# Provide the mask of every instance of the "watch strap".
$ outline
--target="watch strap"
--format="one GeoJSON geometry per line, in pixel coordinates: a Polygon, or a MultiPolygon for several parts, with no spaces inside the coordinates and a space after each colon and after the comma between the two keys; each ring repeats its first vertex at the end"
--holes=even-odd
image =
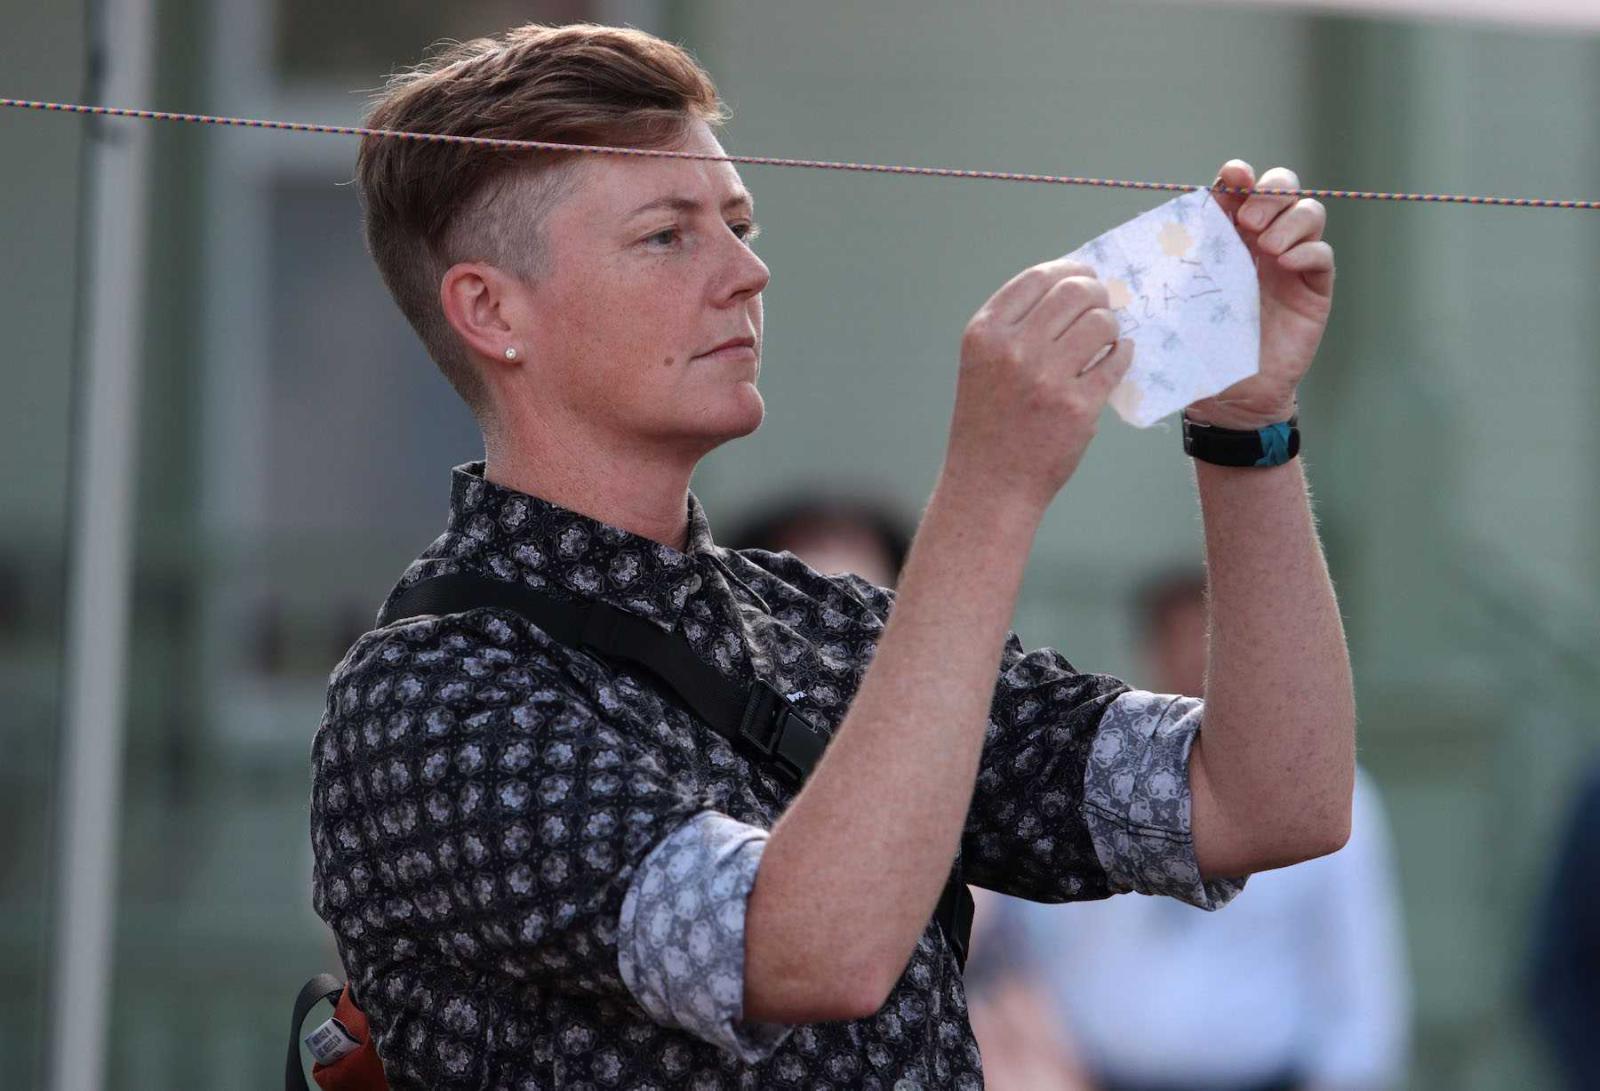
{"type": "Polygon", "coordinates": [[[1297,414],[1289,420],[1253,430],[1238,430],[1222,428],[1193,421],[1185,415],[1182,420],[1183,445],[1185,453],[1196,459],[1218,465],[1234,467],[1270,467],[1282,465],[1296,457],[1300,450],[1301,440],[1297,414]]]}

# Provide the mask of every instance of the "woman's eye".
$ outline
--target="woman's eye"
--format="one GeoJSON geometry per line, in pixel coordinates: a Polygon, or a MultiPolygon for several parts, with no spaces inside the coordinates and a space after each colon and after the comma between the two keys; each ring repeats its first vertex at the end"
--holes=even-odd
{"type": "MultiPolygon", "coordinates": [[[[682,231],[680,227],[675,226],[660,231],[646,237],[643,241],[650,246],[674,246],[682,240],[682,231]]],[[[748,243],[760,234],[759,226],[750,222],[742,222],[728,225],[738,239],[748,243]]]]}

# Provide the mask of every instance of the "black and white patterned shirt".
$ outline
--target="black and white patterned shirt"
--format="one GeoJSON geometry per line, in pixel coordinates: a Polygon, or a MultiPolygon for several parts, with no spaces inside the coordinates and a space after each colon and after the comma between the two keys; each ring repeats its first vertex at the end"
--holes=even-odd
{"type": "MultiPolygon", "coordinates": [[[[981,1088],[981,1069],[957,965],[938,926],[931,921],[883,1008],[869,1019],[788,1027],[741,1022],[745,906],[769,831],[794,795],[791,788],[697,719],[647,677],[554,641],[517,613],[486,609],[396,623],[362,636],[334,671],[312,758],[313,904],[332,929],[394,1088],[981,1088]]],[[[1229,900],[1240,884],[1200,881],[1190,833],[1187,757],[1203,711],[1198,703],[1135,691],[1110,677],[1078,673],[1054,651],[1024,653],[1014,635],[1005,648],[977,785],[960,849],[966,881],[1044,903],[1099,898],[1124,890],[1169,894],[1208,908],[1229,900]]],[[[823,577],[789,555],[719,549],[691,496],[687,550],[681,552],[487,481],[476,462],[455,469],[447,529],[405,572],[395,593],[424,577],[466,570],[611,604],[683,635],[700,656],[745,689],[757,678],[771,683],[817,726],[836,731],[869,664],[892,597],[856,577],[823,577]]]]}

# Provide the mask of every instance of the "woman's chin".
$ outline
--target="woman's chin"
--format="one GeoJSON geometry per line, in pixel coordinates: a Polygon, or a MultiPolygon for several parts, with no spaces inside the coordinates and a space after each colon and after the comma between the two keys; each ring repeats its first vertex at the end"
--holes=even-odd
{"type": "Polygon", "coordinates": [[[701,422],[724,440],[736,438],[753,433],[763,421],[765,412],[764,401],[753,381],[745,381],[737,384],[722,403],[701,422]]]}
{"type": "Polygon", "coordinates": [[[764,400],[753,380],[740,384],[739,391],[742,397],[745,417],[745,428],[739,435],[747,435],[757,430],[764,419],[765,409],[764,400]]]}
{"type": "Polygon", "coordinates": [[[670,422],[658,420],[650,430],[657,438],[694,449],[703,455],[727,442],[754,433],[764,418],[764,403],[752,384],[740,384],[747,388],[710,405],[702,404],[684,416],[675,416],[670,422]]]}

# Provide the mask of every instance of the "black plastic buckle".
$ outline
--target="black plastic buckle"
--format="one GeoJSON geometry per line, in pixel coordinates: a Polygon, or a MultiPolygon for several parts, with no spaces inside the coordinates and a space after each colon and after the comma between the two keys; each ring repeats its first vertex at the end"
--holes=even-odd
{"type": "Polygon", "coordinates": [[[772,759],[775,769],[792,785],[799,785],[811,771],[826,745],[827,738],[793,709],[787,700],[771,684],[758,680],[752,687],[740,724],[739,735],[763,756],[772,759]]]}
{"type": "Polygon", "coordinates": [[[970,891],[957,871],[948,880],[936,907],[934,917],[940,926],[956,958],[959,968],[964,971],[968,953],[975,906],[970,891]]]}

